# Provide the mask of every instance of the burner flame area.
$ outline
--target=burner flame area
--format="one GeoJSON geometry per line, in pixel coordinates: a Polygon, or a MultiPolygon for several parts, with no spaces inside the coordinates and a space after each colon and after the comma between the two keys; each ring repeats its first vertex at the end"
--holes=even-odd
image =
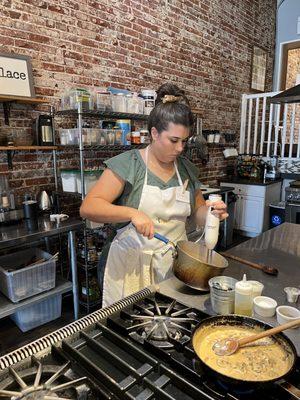
{"type": "Polygon", "coordinates": [[[186,334],[190,334],[191,328],[195,322],[194,318],[189,316],[189,312],[193,311],[189,308],[184,308],[178,309],[178,304],[175,299],[169,305],[161,304],[155,299],[152,305],[144,307],[140,306],[137,314],[130,314],[130,319],[132,320],[132,324],[130,328],[130,331],[138,332],[142,338],[147,340],[151,343],[158,347],[167,348],[173,347],[173,342],[178,341],[186,334]]]}
{"type": "Polygon", "coordinates": [[[66,374],[70,368],[70,361],[61,366],[53,365],[44,365],[34,357],[32,357],[32,363],[36,366],[22,370],[17,370],[11,366],[9,369],[9,377],[0,383],[0,398],[12,400],[62,400],[79,399],[77,390],[79,387],[87,382],[87,378],[83,377],[76,379],[68,378],[66,374]]]}

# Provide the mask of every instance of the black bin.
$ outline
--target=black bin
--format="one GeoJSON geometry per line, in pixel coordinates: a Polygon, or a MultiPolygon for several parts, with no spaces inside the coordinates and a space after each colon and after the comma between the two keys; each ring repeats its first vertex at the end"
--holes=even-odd
{"type": "Polygon", "coordinates": [[[285,222],[285,202],[280,202],[276,203],[273,203],[269,204],[269,227],[270,229],[275,227],[285,222]]]}

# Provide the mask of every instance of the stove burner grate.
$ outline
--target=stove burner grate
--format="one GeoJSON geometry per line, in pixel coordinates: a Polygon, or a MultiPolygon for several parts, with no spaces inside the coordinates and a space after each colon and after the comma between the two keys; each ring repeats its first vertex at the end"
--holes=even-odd
{"type": "Polygon", "coordinates": [[[31,359],[32,363],[35,367],[19,371],[12,367],[9,367],[9,377],[0,384],[0,397],[12,400],[64,400],[77,399],[81,398],[79,388],[88,382],[88,378],[84,377],[76,379],[71,378],[67,376],[70,369],[70,361],[61,366],[53,365],[42,365],[42,363],[33,356],[31,359]]]}
{"type": "Polygon", "coordinates": [[[175,299],[168,305],[159,303],[156,298],[154,299],[152,309],[144,307],[140,307],[140,311],[139,314],[129,314],[130,318],[133,322],[130,328],[130,332],[135,331],[139,333],[141,337],[158,347],[167,348],[173,347],[173,341],[178,341],[186,334],[190,334],[192,324],[195,323],[195,319],[193,315],[189,316],[193,309],[189,308],[177,309],[176,306],[177,303],[175,299]]]}

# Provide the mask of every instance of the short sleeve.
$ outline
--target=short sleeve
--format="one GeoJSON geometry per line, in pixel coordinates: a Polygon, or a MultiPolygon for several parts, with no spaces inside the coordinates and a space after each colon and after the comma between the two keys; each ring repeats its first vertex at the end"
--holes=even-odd
{"type": "Polygon", "coordinates": [[[184,157],[180,157],[180,160],[188,175],[192,184],[193,184],[195,190],[200,189],[201,185],[201,183],[199,180],[199,172],[200,174],[198,167],[194,165],[191,161],[184,157]]]}
{"type": "Polygon", "coordinates": [[[134,150],[129,150],[131,151],[127,151],[105,161],[104,160],[104,164],[126,182],[133,186],[135,181],[136,171],[137,157],[134,150]]]}

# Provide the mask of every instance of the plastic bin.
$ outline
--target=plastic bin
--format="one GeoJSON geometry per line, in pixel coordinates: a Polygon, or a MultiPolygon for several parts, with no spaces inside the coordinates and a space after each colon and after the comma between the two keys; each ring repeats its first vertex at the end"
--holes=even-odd
{"type": "Polygon", "coordinates": [[[284,202],[273,203],[269,204],[269,227],[270,229],[279,225],[285,222],[285,202],[283,201],[284,202]]]}
{"type": "Polygon", "coordinates": [[[39,302],[29,306],[11,315],[10,318],[12,319],[22,332],[25,332],[56,319],[61,316],[62,295],[58,294],[50,297],[39,302]]]}
{"type": "Polygon", "coordinates": [[[69,129],[60,129],[59,134],[60,140],[60,144],[63,145],[78,145],[79,143],[79,130],[76,128],[73,128],[69,129]]]}
{"type": "Polygon", "coordinates": [[[56,267],[56,263],[55,259],[49,260],[52,256],[48,253],[36,248],[28,249],[0,257],[0,289],[11,301],[15,303],[32,296],[51,289],[55,287],[56,267]],[[34,258],[38,260],[43,258],[49,261],[43,262],[22,268],[21,266],[34,258]]]}
{"type": "MultiPolygon", "coordinates": [[[[85,193],[87,194],[96,183],[103,172],[103,169],[99,169],[101,170],[88,170],[84,171],[85,193]]],[[[79,174],[77,174],[77,190],[81,195],[81,175],[79,174]]]]}
{"type": "Polygon", "coordinates": [[[77,192],[77,177],[79,174],[79,170],[71,169],[62,169],[61,172],[62,185],[63,191],[68,192],[77,192]]]}

